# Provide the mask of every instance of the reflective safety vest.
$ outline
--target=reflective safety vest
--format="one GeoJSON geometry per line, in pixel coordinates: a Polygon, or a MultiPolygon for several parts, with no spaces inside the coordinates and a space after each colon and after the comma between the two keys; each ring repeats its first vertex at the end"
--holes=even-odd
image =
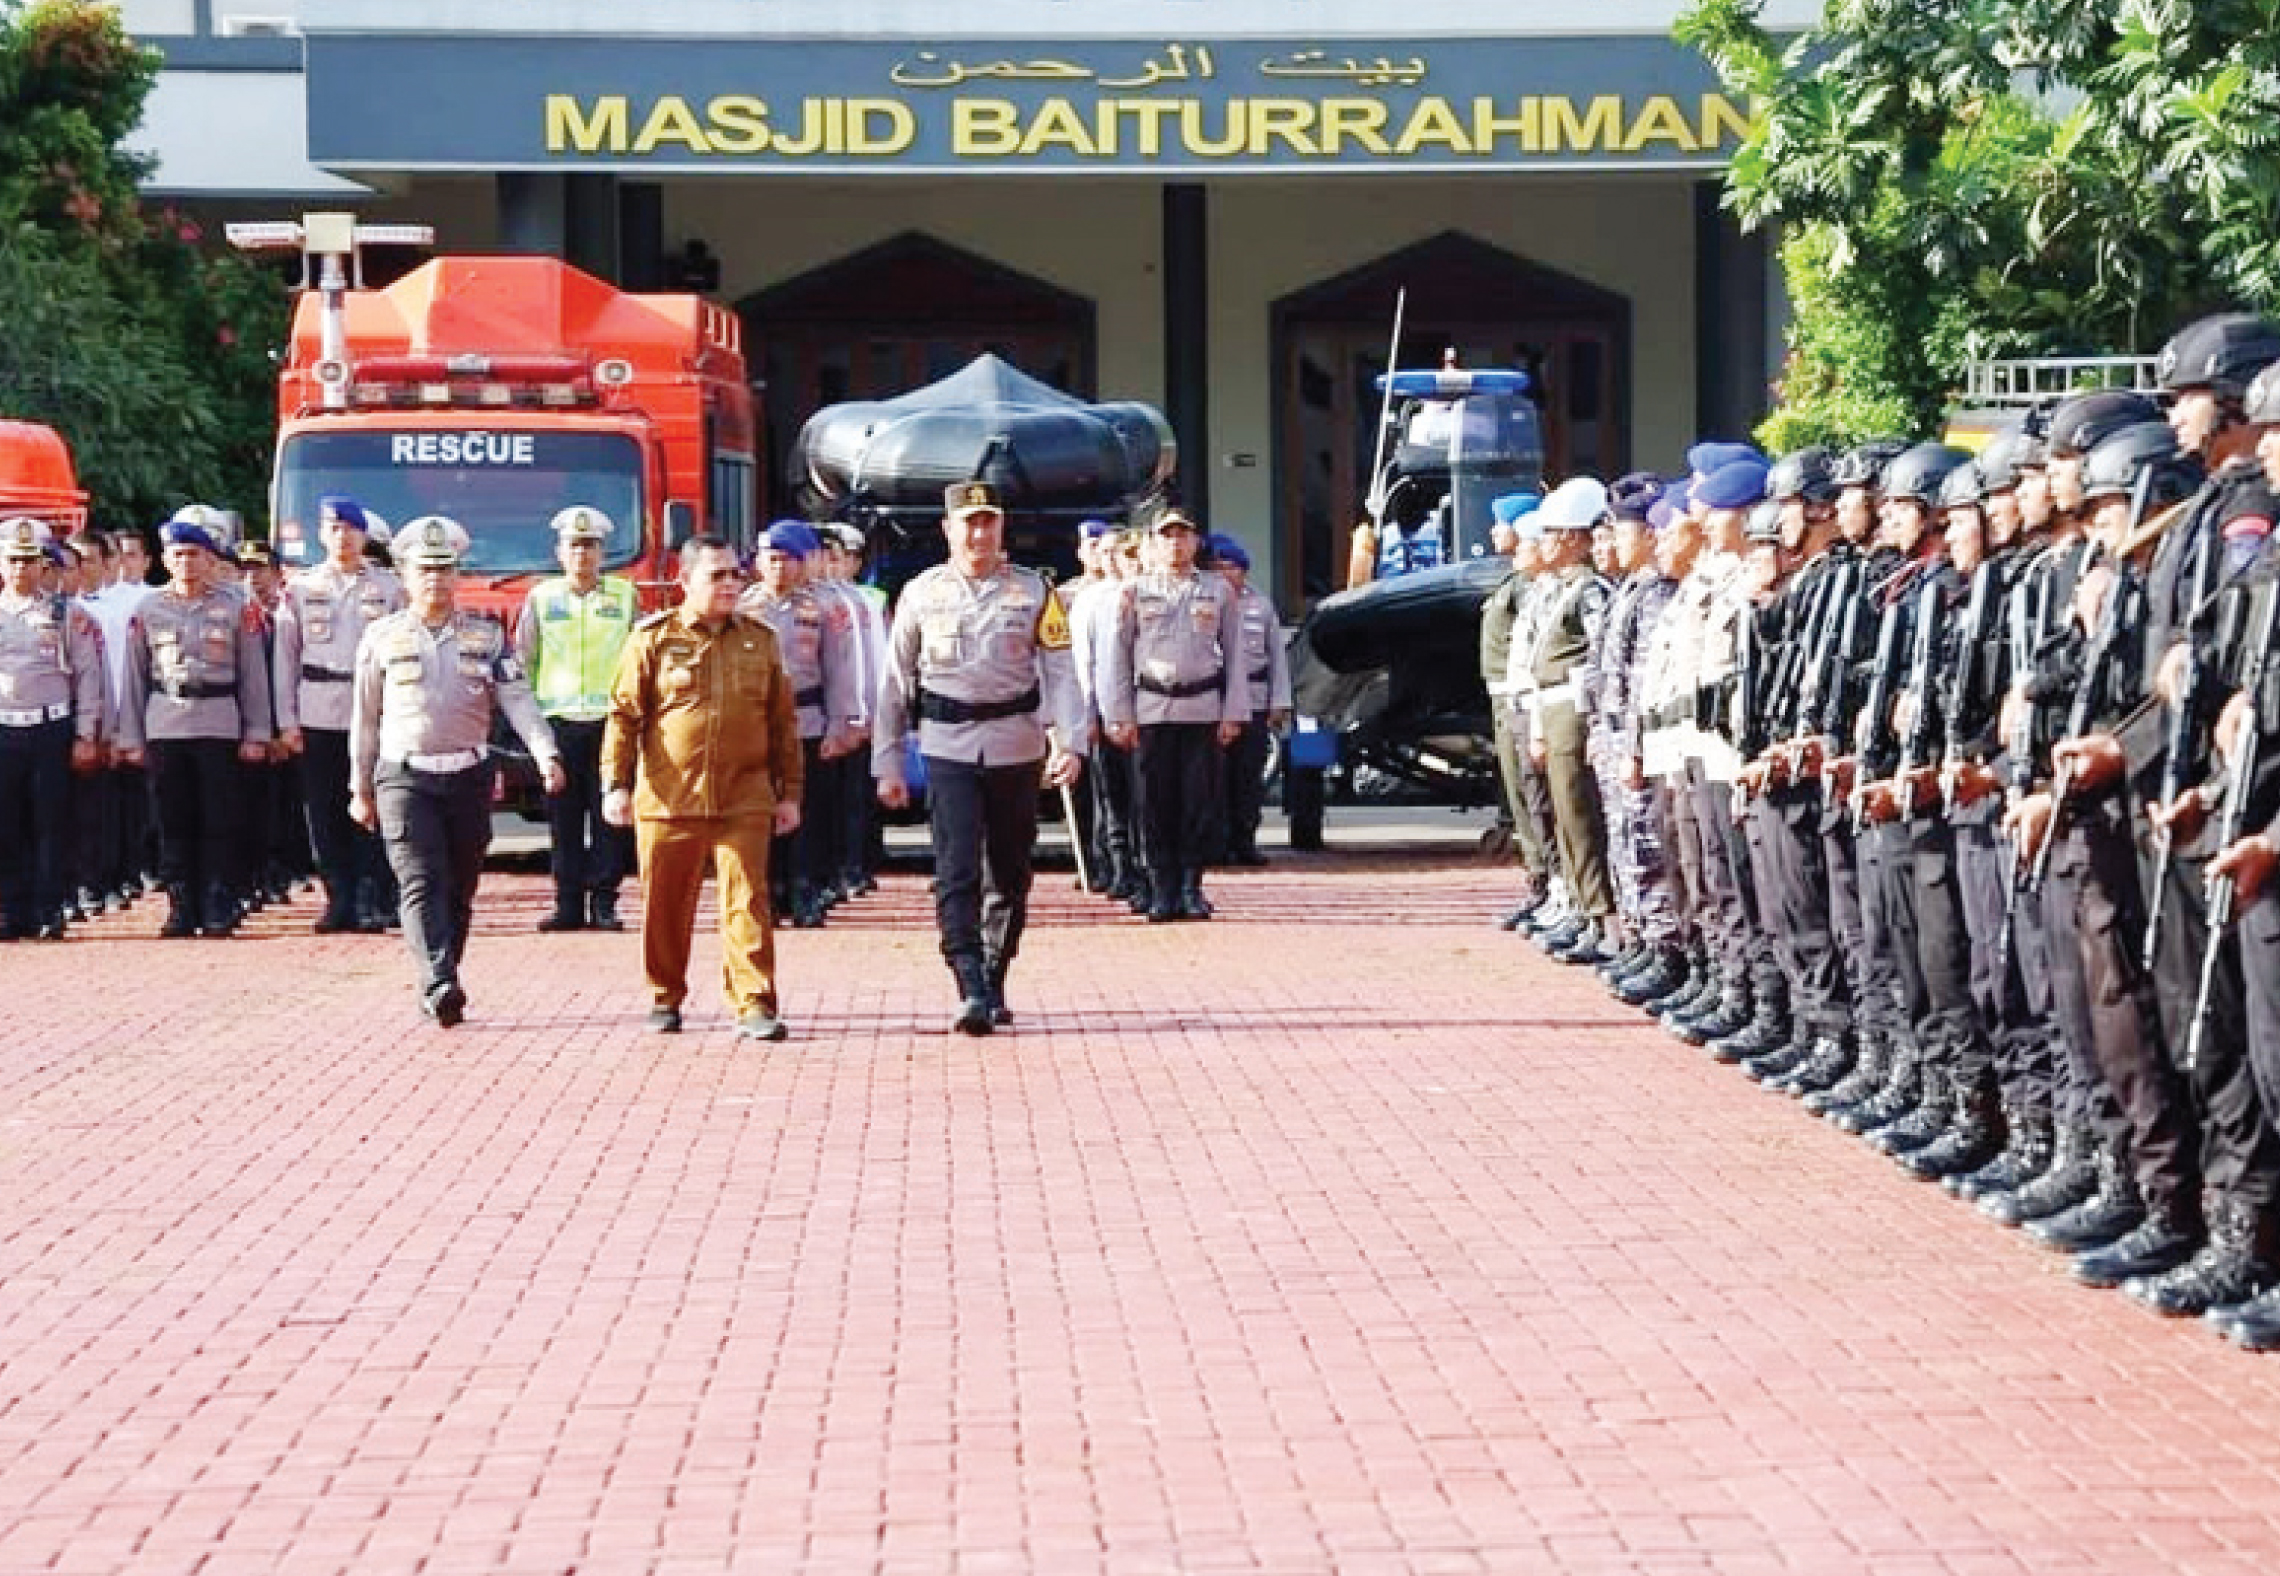
{"type": "Polygon", "coordinates": [[[638,615],[637,592],[630,581],[605,576],[586,597],[575,595],[567,578],[549,579],[533,589],[529,598],[539,637],[530,664],[534,692],[544,714],[551,719],[597,720],[607,715],[618,659],[638,615]]]}

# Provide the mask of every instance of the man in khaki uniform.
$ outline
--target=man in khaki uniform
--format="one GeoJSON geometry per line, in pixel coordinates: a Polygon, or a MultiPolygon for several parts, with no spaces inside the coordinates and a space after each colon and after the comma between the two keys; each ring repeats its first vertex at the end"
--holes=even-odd
{"type": "Polygon", "coordinates": [[[696,537],[681,553],[683,601],[678,609],[641,620],[624,648],[612,689],[601,759],[605,818],[615,826],[635,825],[644,892],[642,935],[645,968],[653,999],[649,1023],[659,1033],[679,1032],[699,890],[709,861],[719,873],[724,989],[740,1037],[774,1042],[785,1037],[775,979],[768,873],[771,839],[799,828],[805,766],[793,689],[769,625],[735,609],[743,585],[734,551],[725,540],[696,537]]]}

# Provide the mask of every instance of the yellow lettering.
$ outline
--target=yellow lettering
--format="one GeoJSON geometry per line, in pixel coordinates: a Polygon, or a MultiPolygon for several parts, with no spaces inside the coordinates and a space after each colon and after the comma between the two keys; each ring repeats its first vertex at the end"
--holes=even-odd
{"type": "Polygon", "coordinates": [[[1098,150],[1087,126],[1073,103],[1058,97],[1045,100],[1018,147],[1022,156],[1031,156],[1050,146],[1065,147],[1082,156],[1094,157],[1098,150]]]}
{"type": "Polygon", "coordinates": [[[633,143],[631,151],[637,154],[650,154],[662,143],[673,142],[699,153],[710,151],[702,126],[687,101],[676,95],[666,95],[657,101],[633,143]]]}
{"type": "Polygon", "coordinates": [[[546,146],[549,152],[575,151],[582,154],[625,152],[628,140],[629,108],[627,97],[613,94],[595,99],[590,118],[575,97],[568,95],[549,95],[546,100],[546,146]]]}
{"type": "Polygon", "coordinates": [[[1693,152],[1699,149],[1693,129],[1672,98],[1658,95],[1647,100],[1622,142],[1623,151],[1636,152],[1652,139],[1665,142],[1678,152],[1693,152]]]}
{"type": "Polygon", "coordinates": [[[1441,144],[1456,153],[1470,153],[1474,151],[1461,124],[1445,99],[1430,97],[1420,100],[1394,146],[1394,151],[1401,156],[1411,155],[1427,143],[1441,144]]]}
{"type": "Polygon", "coordinates": [[[1716,149],[1746,136],[1750,131],[1752,118],[1724,95],[1713,93],[1702,95],[1698,146],[1703,149],[1716,149]]]}
{"type": "Polygon", "coordinates": [[[1203,112],[1206,106],[1195,100],[1180,100],[1182,119],[1182,140],[1187,152],[1200,157],[1221,158],[1243,154],[1246,144],[1245,129],[1246,101],[1234,98],[1226,103],[1221,136],[1208,139],[1204,134],[1203,112]]]}
{"type": "Polygon", "coordinates": [[[1613,95],[1602,95],[1591,99],[1588,112],[1578,120],[1573,100],[1563,96],[1549,98],[1545,129],[1546,151],[1559,152],[1563,146],[1580,152],[1618,149],[1622,140],[1622,99],[1613,95]]]}
{"type": "Polygon", "coordinates": [[[1327,98],[1320,103],[1320,140],[1323,153],[1332,156],[1339,154],[1345,139],[1350,138],[1367,152],[1383,156],[1391,151],[1383,133],[1389,115],[1384,102],[1375,99],[1327,98]]]}
{"type": "Polygon", "coordinates": [[[916,115],[900,101],[880,99],[858,99],[849,102],[850,122],[848,130],[848,151],[852,154],[867,156],[890,156],[907,150],[916,141],[916,115]]]}
{"type": "Polygon", "coordinates": [[[827,146],[828,101],[811,98],[802,101],[801,131],[796,138],[781,130],[774,133],[771,142],[771,152],[784,157],[803,157],[825,151],[827,146]]]}
{"type": "Polygon", "coordinates": [[[1472,132],[1475,149],[1483,154],[1495,151],[1498,138],[1509,135],[1515,139],[1517,152],[1536,153],[1540,144],[1539,99],[1529,95],[1517,101],[1518,115],[1510,117],[1498,116],[1496,100],[1484,97],[1473,100],[1472,132]]]}
{"type": "Polygon", "coordinates": [[[999,99],[961,99],[952,101],[952,147],[954,155],[962,157],[997,157],[1015,153],[1019,145],[1018,110],[1012,102],[999,99]]]}
{"type": "Polygon", "coordinates": [[[746,95],[724,95],[712,99],[707,103],[706,118],[711,128],[709,143],[712,152],[721,154],[742,155],[765,153],[769,145],[769,130],[766,119],[767,107],[762,99],[746,95]]]}
{"type": "Polygon", "coordinates": [[[1162,152],[1164,122],[1180,115],[1182,101],[1165,99],[1115,101],[1118,110],[1133,117],[1136,122],[1137,136],[1135,151],[1143,157],[1156,157],[1162,152]]]}
{"type": "Polygon", "coordinates": [[[1253,158],[1267,156],[1270,140],[1279,139],[1298,155],[1313,156],[1322,151],[1311,134],[1317,106],[1310,101],[1282,98],[1265,98],[1250,101],[1248,137],[1248,151],[1253,158]]]}

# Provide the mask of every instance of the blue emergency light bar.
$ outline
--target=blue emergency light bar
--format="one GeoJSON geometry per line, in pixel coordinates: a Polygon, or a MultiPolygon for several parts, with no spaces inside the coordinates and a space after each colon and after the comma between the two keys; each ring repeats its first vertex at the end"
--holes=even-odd
{"type": "Polygon", "coordinates": [[[1387,391],[1390,378],[1390,392],[1397,398],[1459,397],[1473,394],[1516,395],[1525,393],[1529,386],[1528,374],[1519,370],[1443,368],[1426,370],[1401,370],[1378,376],[1375,387],[1381,392],[1387,391]]]}

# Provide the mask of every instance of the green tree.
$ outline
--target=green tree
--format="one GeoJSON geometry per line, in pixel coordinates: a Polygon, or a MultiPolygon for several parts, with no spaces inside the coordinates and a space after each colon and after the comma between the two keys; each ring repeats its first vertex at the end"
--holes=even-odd
{"type": "Polygon", "coordinates": [[[49,423],[66,435],[99,522],[144,525],[194,498],[262,517],[274,425],[272,352],[286,332],[288,303],[278,281],[229,252],[211,247],[195,225],[171,211],[152,211],[137,194],[148,164],[125,150],[156,76],[160,57],[128,40],[112,7],[75,0],[0,1],[0,323],[0,413],[49,423]]]}

